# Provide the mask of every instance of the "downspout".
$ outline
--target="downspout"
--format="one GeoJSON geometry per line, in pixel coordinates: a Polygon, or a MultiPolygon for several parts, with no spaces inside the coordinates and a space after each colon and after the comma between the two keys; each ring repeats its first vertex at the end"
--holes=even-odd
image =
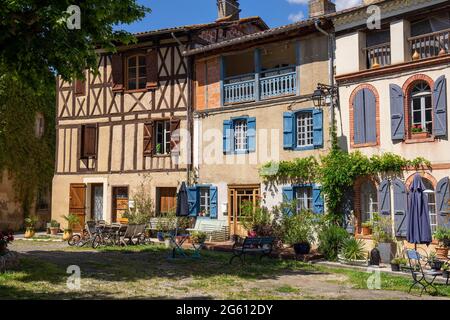
{"type": "MultiPolygon", "coordinates": [[[[334,80],[334,35],[331,33],[329,33],[320,27],[320,20],[315,20],[314,24],[316,29],[323,34],[328,37],[329,43],[328,47],[329,63],[329,85],[333,87],[333,89],[335,85],[334,80]]],[[[334,124],[334,100],[332,97],[330,100],[330,108],[331,106],[330,116],[331,128],[333,128],[334,124]]]]}

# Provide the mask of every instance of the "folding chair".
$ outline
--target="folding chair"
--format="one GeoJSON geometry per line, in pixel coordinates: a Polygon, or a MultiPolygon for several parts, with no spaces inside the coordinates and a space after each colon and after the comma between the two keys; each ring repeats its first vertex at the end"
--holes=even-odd
{"type": "Polygon", "coordinates": [[[123,236],[121,236],[120,240],[120,244],[126,246],[129,244],[133,244],[133,241],[132,241],[137,225],[131,224],[129,225],[128,225],[126,230],[123,236]]]}
{"type": "Polygon", "coordinates": [[[427,290],[428,286],[429,287],[433,288],[435,293],[438,293],[438,291],[434,284],[434,282],[437,276],[442,275],[442,272],[436,271],[429,271],[423,270],[422,263],[427,263],[416,250],[407,250],[407,255],[409,262],[409,267],[411,271],[412,277],[414,281],[409,290],[409,294],[415,285],[420,285],[422,288],[420,295],[421,297],[424,291],[430,294],[432,293],[427,290]]]}

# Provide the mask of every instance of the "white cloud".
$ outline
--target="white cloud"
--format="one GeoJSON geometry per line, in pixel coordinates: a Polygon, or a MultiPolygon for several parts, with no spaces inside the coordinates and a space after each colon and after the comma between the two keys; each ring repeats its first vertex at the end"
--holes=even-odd
{"type": "MultiPolygon", "coordinates": [[[[301,10],[300,12],[292,14],[291,13],[288,17],[289,20],[293,22],[297,22],[304,19],[304,17],[305,17],[303,12],[301,10]]],[[[290,0],[292,1],[294,0],[290,0]]],[[[295,0],[297,1],[299,0],[295,0]]]]}
{"type": "MultiPolygon", "coordinates": [[[[346,9],[360,5],[362,2],[362,0],[337,0],[335,1],[336,5],[336,10],[341,10],[346,9]]],[[[297,1],[295,0],[287,0],[290,1],[297,1]]],[[[303,1],[301,0],[296,0],[299,1],[303,1]]]]}

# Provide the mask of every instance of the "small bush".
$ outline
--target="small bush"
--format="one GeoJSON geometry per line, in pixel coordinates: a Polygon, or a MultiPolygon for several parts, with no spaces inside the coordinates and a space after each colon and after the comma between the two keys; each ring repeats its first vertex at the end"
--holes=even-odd
{"type": "Polygon", "coordinates": [[[318,235],[319,245],[318,249],[320,253],[324,255],[327,260],[332,261],[337,261],[339,251],[343,244],[350,236],[346,230],[341,227],[334,224],[329,223],[325,223],[322,227],[318,235]]]}
{"type": "Polygon", "coordinates": [[[366,258],[366,253],[364,249],[364,243],[361,239],[350,238],[345,240],[343,244],[340,252],[344,259],[348,261],[352,261],[363,260],[366,258]]]}

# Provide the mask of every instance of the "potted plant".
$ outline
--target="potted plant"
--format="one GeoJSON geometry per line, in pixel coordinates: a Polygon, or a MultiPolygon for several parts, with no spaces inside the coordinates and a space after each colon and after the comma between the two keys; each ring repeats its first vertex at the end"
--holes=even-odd
{"type": "Polygon", "coordinates": [[[315,216],[312,212],[308,211],[304,211],[294,214],[284,213],[282,220],[282,233],[283,241],[293,247],[296,255],[302,255],[309,254],[311,249],[311,245],[314,241],[315,228],[316,224],[315,216]]]}
{"type": "Polygon", "coordinates": [[[440,227],[438,227],[434,234],[434,238],[439,241],[439,246],[435,248],[436,252],[437,258],[446,260],[448,256],[449,250],[450,235],[450,231],[446,228],[440,227]]]}
{"type": "Polygon", "coordinates": [[[51,220],[50,225],[50,229],[51,235],[56,236],[58,233],[60,229],[60,224],[55,220],[51,220]]]}
{"type": "Polygon", "coordinates": [[[443,261],[439,260],[435,252],[431,252],[428,258],[428,262],[432,270],[438,271],[441,270],[442,267],[444,263],[443,261]]]}
{"type": "Polygon", "coordinates": [[[342,262],[359,265],[367,265],[367,253],[364,248],[364,243],[361,239],[349,238],[344,241],[342,246],[340,250],[339,258],[342,262]]]}
{"type": "Polygon", "coordinates": [[[448,279],[450,276],[450,266],[449,262],[447,262],[443,264],[442,267],[443,275],[442,273],[443,277],[443,278],[448,279]]]}
{"type": "Polygon", "coordinates": [[[63,240],[66,241],[70,239],[73,235],[73,229],[78,223],[79,225],[79,219],[77,215],[71,213],[67,216],[63,216],[63,217],[67,222],[68,226],[64,229],[63,240]]]}
{"type": "Polygon", "coordinates": [[[405,258],[397,257],[393,259],[392,258],[391,265],[391,270],[395,272],[399,272],[400,271],[402,266],[406,266],[407,262],[407,261],[405,258]]]}
{"type": "Polygon", "coordinates": [[[24,237],[28,239],[34,237],[35,233],[35,226],[37,222],[37,220],[36,216],[32,215],[28,216],[30,217],[25,218],[26,231],[24,237]]]}
{"type": "Polygon", "coordinates": [[[261,206],[259,200],[255,205],[250,201],[245,201],[242,206],[241,211],[241,219],[240,221],[242,226],[247,232],[248,237],[254,238],[260,236],[270,236],[272,229],[272,216],[269,210],[265,207],[261,206]]]}
{"type": "Polygon", "coordinates": [[[392,225],[391,216],[383,216],[377,213],[374,213],[373,230],[373,238],[380,253],[381,262],[386,264],[390,262],[393,258],[396,252],[396,247],[392,233],[391,227],[392,225]]]}
{"type": "Polygon", "coordinates": [[[423,139],[428,137],[428,132],[425,130],[424,130],[422,126],[417,124],[418,125],[414,125],[411,130],[412,136],[414,138],[419,139],[423,139]]]}
{"type": "Polygon", "coordinates": [[[193,231],[191,235],[191,239],[193,244],[204,244],[206,240],[207,236],[208,235],[204,232],[198,231],[193,231]]]}
{"type": "Polygon", "coordinates": [[[369,221],[367,222],[362,223],[361,228],[362,226],[362,234],[363,236],[367,236],[372,234],[372,222],[369,221]]]}

